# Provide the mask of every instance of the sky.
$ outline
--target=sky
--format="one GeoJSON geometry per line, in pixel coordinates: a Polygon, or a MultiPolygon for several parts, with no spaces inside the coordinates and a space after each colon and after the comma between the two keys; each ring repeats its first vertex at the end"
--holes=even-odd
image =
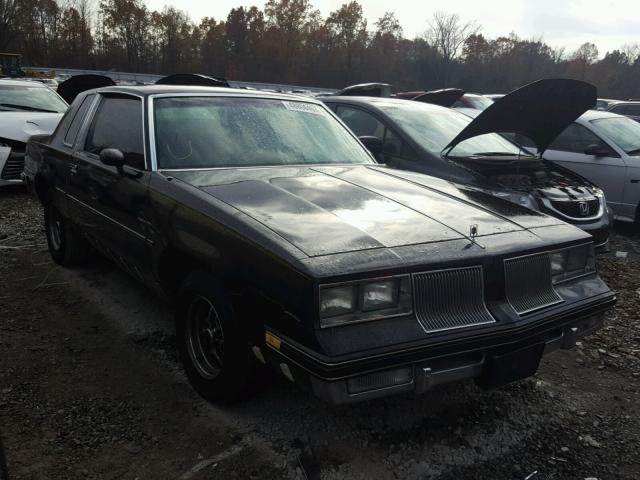
{"type": "MultiPolygon", "coordinates": [[[[627,43],[640,43],[640,0],[449,0],[445,2],[424,0],[360,0],[371,30],[375,21],[387,11],[394,12],[402,25],[405,36],[411,38],[424,32],[433,13],[438,10],[459,14],[464,20],[475,21],[481,25],[483,34],[490,38],[507,35],[512,31],[524,38],[541,38],[554,48],[565,47],[569,53],[585,42],[595,43],[602,57],[606,51],[617,49],[627,43]]],[[[166,5],[171,5],[188,13],[196,22],[205,16],[224,19],[233,7],[257,5],[262,8],[266,0],[254,2],[239,0],[147,0],[148,7],[159,10],[166,5]]],[[[312,0],[313,4],[325,17],[349,0],[312,0]]]]}

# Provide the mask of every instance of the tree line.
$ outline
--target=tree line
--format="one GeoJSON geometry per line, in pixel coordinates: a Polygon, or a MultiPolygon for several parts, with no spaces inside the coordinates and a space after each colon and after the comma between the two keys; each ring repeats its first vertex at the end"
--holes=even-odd
{"type": "Polygon", "coordinates": [[[387,12],[370,26],[367,22],[362,5],[355,0],[345,4],[324,18],[309,0],[268,0],[262,9],[256,6],[233,8],[225,18],[205,17],[197,24],[182,10],[167,6],[161,11],[150,10],[142,0],[19,0],[0,0],[0,51],[22,52],[24,65],[157,73],[195,72],[237,80],[282,83],[339,88],[349,84],[373,81],[390,83],[398,89],[433,89],[453,86],[486,93],[503,93],[540,78],[565,77],[589,81],[597,86],[601,97],[640,98],[640,44],[628,44],[601,57],[594,43],[586,43],[574,52],[551,47],[541,39],[523,39],[516,34],[495,38],[486,38],[477,23],[464,21],[458,15],[438,12],[425,21],[425,33],[414,38],[405,38],[401,24],[392,12],[387,12]]]}

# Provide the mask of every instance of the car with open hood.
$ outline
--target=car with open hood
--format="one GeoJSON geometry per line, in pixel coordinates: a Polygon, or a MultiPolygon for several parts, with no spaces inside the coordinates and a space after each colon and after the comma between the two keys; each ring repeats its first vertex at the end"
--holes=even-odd
{"type": "Polygon", "coordinates": [[[39,82],[23,80],[0,79],[0,186],[22,182],[26,142],[32,135],[46,135],[52,132],[68,107],[67,103],[51,89],[39,82]]]}
{"type": "MultiPolygon", "coordinates": [[[[619,221],[640,223],[640,123],[624,116],[604,111],[590,110],[579,117],[558,136],[543,153],[544,158],[564,167],[598,184],[603,190],[614,218],[619,221]]],[[[532,141],[519,135],[513,138],[535,154],[536,148],[532,141]]]]}
{"type": "Polygon", "coordinates": [[[328,97],[322,99],[338,116],[374,153],[379,161],[394,168],[425,173],[458,183],[535,210],[541,211],[578,226],[592,235],[598,248],[606,249],[610,227],[610,219],[604,194],[598,186],[576,173],[532,154],[500,135],[506,132],[515,132],[530,139],[542,153],[558,134],[595,102],[595,88],[587,83],[570,80],[541,80],[518,90],[498,100],[472,118],[453,109],[412,100],[388,98],[328,97]]]}
{"type": "Polygon", "coordinates": [[[176,342],[186,374],[197,391],[210,400],[233,400],[250,390],[264,364],[331,403],[348,403],[403,392],[421,393],[438,384],[472,378],[489,388],[534,374],[543,353],[573,346],[578,338],[598,329],[616,298],[595,270],[592,237],[569,224],[478,190],[419,173],[396,170],[377,164],[357,138],[318,100],[301,96],[222,88],[153,85],[142,87],[108,87],[80,94],[51,137],[29,141],[28,158],[36,170],[34,188],[45,209],[45,227],[50,254],[61,266],[82,262],[93,248],[174,303],[176,310],[176,342]]]}

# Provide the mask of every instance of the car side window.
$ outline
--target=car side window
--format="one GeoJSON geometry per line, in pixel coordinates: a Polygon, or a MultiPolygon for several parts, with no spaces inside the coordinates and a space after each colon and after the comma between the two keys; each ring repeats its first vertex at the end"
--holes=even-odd
{"type": "Polygon", "coordinates": [[[140,99],[124,96],[104,96],[101,101],[90,126],[85,145],[85,151],[97,155],[105,148],[117,148],[124,154],[125,164],[140,169],[145,169],[144,159],[142,105],[140,99]]]}
{"type": "Polygon", "coordinates": [[[65,135],[64,139],[64,143],[66,146],[73,147],[82,124],[88,110],[94,98],[94,95],[88,95],[83,101],[77,110],[71,123],[65,135]]]}
{"type": "Polygon", "coordinates": [[[387,128],[385,132],[385,136],[383,144],[383,151],[385,154],[392,155],[401,156],[403,148],[403,140],[391,129],[387,128]]]}
{"type": "Polygon", "coordinates": [[[610,148],[601,139],[584,127],[575,123],[572,124],[559,135],[550,146],[549,149],[583,154],[587,146],[595,144],[606,148],[610,148]]]}
{"type": "Polygon", "coordinates": [[[383,124],[372,115],[359,109],[356,109],[342,106],[338,106],[336,113],[341,120],[349,127],[356,136],[374,136],[384,141],[384,132],[385,128],[383,124]]]}

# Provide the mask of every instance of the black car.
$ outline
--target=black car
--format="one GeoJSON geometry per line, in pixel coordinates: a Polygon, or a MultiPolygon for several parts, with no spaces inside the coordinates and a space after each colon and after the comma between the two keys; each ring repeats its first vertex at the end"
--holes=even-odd
{"type": "Polygon", "coordinates": [[[595,271],[592,237],[571,225],[472,188],[460,187],[440,179],[378,165],[359,141],[321,102],[308,98],[225,88],[151,86],[102,88],[80,94],[51,137],[33,139],[28,145],[27,163],[29,183],[43,203],[50,256],[62,266],[86,261],[92,248],[110,258],[128,272],[175,303],[178,348],[186,373],[196,390],[210,400],[234,400],[254,386],[262,363],[332,403],[348,403],[405,391],[421,393],[438,384],[472,377],[488,388],[534,374],[543,353],[573,346],[577,338],[598,329],[616,297],[595,271]]]}
{"type": "Polygon", "coordinates": [[[499,134],[513,132],[531,138],[541,152],[569,125],[595,102],[595,88],[586,83],[569,80],[543,80],[522,88],[496,101],[474,119],[453,109],[427,103],[403,99],[360,97],[324,97],[324,101],[337,115],[375,153],[377,160],[394,168],[425,173],[467,186],[551,215],[577,226],[593,235],[597,249],[607,249],[611,219],[602,190],[585,178],[563,167],[530,154],[499,134]]]}

